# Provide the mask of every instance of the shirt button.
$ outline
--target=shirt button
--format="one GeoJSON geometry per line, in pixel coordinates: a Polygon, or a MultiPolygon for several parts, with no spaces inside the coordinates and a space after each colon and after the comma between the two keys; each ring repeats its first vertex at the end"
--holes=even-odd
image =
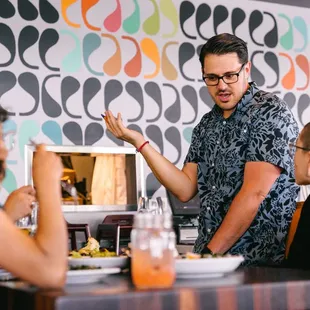
{"type": "Polygon", "coordinates": [[[226,123],[226,121],[223,121],[223,125],[227,124],[226,123]]]}
{"type": "Polygon", "coordinates": [[[209,229],[208,227],[207,232],[210,233],[211,231],[210,227],[209,229]]]}

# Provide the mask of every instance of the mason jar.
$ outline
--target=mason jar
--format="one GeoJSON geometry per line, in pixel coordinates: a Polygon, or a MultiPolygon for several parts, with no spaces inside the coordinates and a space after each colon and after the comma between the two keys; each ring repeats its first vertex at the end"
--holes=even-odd
{"type": "Polygon", "coordinates": [[[172,286],[175,280],[175,262],[176,240],[172,225],[172,219],[171,214],[163,214],[137,213],[134,218],[134,224],[131,233],[131,267],[132,279],[135,286],[140,289],[155,288],[167,288],[172,286]]]}

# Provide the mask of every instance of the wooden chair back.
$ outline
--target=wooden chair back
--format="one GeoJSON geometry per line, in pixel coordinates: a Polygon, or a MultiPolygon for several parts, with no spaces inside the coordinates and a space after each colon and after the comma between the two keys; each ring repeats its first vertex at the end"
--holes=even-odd
{"type": "Polygon", "coordinates": [[[299,221],[301,213],[301,211],[304,203],[303,201],[301,202],[297,202],[296,205],[296,209],[293,215],[293,217],[290,225],[286,243],[285,257],[287,258],[289,253],[290,247],[295,235],[296,231],[299,221]]]}

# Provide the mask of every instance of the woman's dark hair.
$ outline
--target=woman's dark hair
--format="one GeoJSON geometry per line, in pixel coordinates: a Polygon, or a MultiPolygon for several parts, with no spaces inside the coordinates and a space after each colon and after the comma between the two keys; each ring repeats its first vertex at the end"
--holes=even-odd
{"type": "MultiPolygon", "coordinates": [[[[1,123],[5,122],[8,118],[8,113],[5,109],[0,106],[0,123],[1,123]]],[[[0,175],[2,178],[2,180],[5,176],[5,168],[4,164],[5,162],[4,160],[0,160],[0,175]]],[[[2,140],[2,137],[1,138],[2,140]]]]}
{"type": "Polygon", "coordinates": [[[240,64],[244,64],[244,63],[248,62],[248,51],[246,42],[234,35],[228,33],[224,33],[212,37],[203,45],[201,49],[199,58],[202,69],[204,66],[204,61],[205,57],[209,54],[224,55],[230,53],[237,53],[239,60],[240,64]]]}
{"type": "Polygon", "coordinates": [[[8,118],[8,114],[7,110],[6,110],[0,106],[0,123],[1,123],[5,122],[8,118]]]}
{"type": "Polygon", "coordinates": [[[310,149],[310,122],[306,124],[302,130],[300,137],[301,143],[302,141],[302,146],[305,148],[310,149]]]}

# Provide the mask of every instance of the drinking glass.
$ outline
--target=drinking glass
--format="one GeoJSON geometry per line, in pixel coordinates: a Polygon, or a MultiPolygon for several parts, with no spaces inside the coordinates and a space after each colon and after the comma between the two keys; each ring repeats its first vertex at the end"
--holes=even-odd
{"type": "Polygon", "coordinates": [[[26,233],[26,234],[31,236],[35,235],[37,228],[38,208],[38,202],[33,202],[32,205],[32,209],[31,214],[30,214],[27,216],[20,219],[16,222],[16,226],[26,233]]]}
{"type": "Polygon", "coordinates": [[[138,201],[138,213],[148,213],[149,211],[149,202],[147,197],[140,197],[138,201]]]}
{"type": "Polygon", "coordinates": [[[172,219],[171,215],[166,213],[162,214],[142,213],[137,213],[134,218],[134,224],[131,233],[131,269],[132,279],[135,286],[140,289],[155,288],[167,288],[172,286],[175,280],[175,234],[172,227],[172,219]]]}
{"type": "Polygon", "coordinates": [[[145,197],[141,197],[139,198],[138,207],[138,213],[146,213],[159,214],[163,214],[165,209],[163,201],[161,197],[156,197],[156,199],[145,197]]]}

